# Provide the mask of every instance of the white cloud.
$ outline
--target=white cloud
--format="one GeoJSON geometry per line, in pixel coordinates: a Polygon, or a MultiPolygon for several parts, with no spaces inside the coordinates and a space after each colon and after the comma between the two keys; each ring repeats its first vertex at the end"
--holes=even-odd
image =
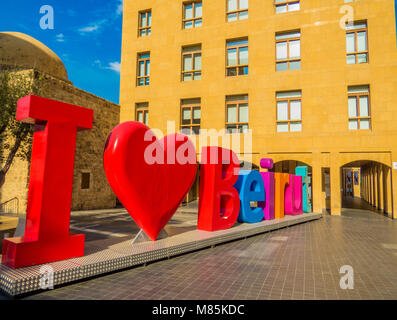
{"type": "Polygon", "coordinates": [[[56,35],[56,41],[59,42],[65,42],[65,38],[64,34],[61,33],[61,34],[56,35]]]}
{"type": "Polygon", "coordinates": [[[118,61],[108,63],[108,65],[106,66],[103,65],[101,61],[101,60],[98,59],[94,61],[92,65],[97,67],[101,69],[105,69],[112,70],[115,72],[120,73],[121,67],[121,66],[120,62],[116,62],[118,61]]]}
{"type": "Polygon", "coordinates": [[[118,2],[119,2],[117,6],[116,13],[117,15],[121,15],[123,12],[123,0],[118,0],[118,2]]]}
{"type": "MultiPolygon", "coordinates": [[[[114,24],[116,20],[118,20],[120,16],[123,12],[123,0],[116,0],[116,10],[109,15],[109,17],[99,21],[94,22],[88,25],[77,30],[81,35],[84,35],[95,32],[100,32],[103,27],[110,26],[114,24]]],[[[69,15],[71,15],[75,14],[75,12],[70,12],[69,15]]]]}
{"type": "Polygon", "coordinates": [[[105,68],[108,69],[109,69],[114,71],[118,73],[120,73],[121,69],[121,63],[119,62],[113,62],[109,63],[108,67],[105,68]]]}
{"type": "Polygon", "coordinates": [[[103,27],[101,26],[108,24],[109,22],[109,20],[108,19],[104,19],[92,23],[85,27],[79,29],[80,34],[84,35],[90,33],[98,31],[103,27]]]}
{"type": "Polygon", "coordinates": [[[95,24],[79,29],[79,32],[84,34],[85,33],[90,33],[98,30],[99,29],[99,25],[98,24],[95,24]]]}

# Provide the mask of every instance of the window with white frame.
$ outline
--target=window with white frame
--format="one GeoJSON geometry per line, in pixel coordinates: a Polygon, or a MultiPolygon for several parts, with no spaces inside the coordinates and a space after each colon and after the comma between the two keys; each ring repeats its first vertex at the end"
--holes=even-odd
{"type": "Polygon", "coordinates": [[[290,91],[286,92],[276,92],[277,116],[277,132],[298,132],[302,131],[302,106],[301,101],[302,95],[301,91],[290,91]]]}
{"type": "Polygon", "coordinates": [[[368,62],[368,41],[367,22],[357,22],[351,25],[346,24],[346,40],[347,60],[347,64],[360,64],[368,62]]]}
{"type": "Polygon", "coordinates": [[[299,11],[300,9],[300,1],[298,0],[275,0],[276,13],[281,13],[295,11],[299,11]]]}
{"type": "Polygon", "coordinates": [[[248,40],[246,37],[245,39],[233,40],[227,41],[226,45],[227,61],[226,72],[226,76],[248,75],[248,57],[249,59],[248,50],[248,40]]]}
{"type": "Polygon", "coordinates": [[[148,36],[151,34],[151,19],[152,17],[151,10],[147,10],[139,12],[139,37],[148,36]]]}
{"type": "Polygon", "coordinates": [[[370,93],[368,84],[363,86],[354,86],[348,87],[348,104],[349,126],[349,130],[369,130],[371,127],[370,104],[370,93]]]}
{"type": "Polygon", "coordinates": [[[146,53],[138,53],[137,70],[137,86],[146,86],[150,84],[150,52],[146,52],[146,53]]]}
{"type": "Polygon", "coordinates": [[[248,1],[250,0],[227,0],[227,21],[229,22],[239,20],[248,19],[248,1]]]}
{"type": "Polygon", "coordinates": [[[200,132],[201,118],[201,101],[200,97],[195,99],[185,99],[181,101],[181,132],[187,135],[191,135],[196,134],[197,136],[200,132]]]}
{"type": "Polygon", "coordinates": [[[200,1],[188,1],[183,4],[183,28],[186,29],[190,29],[203,26],[202,25],[202,2],[200,1]]]}
{"type": "Polygon", "coordinates": [[[201,49],[201,45],[196,45],[194,46],[188,46],[182,48],[182,81],[201,80],[202,73],[201,68],[202,70],[202,65],[201,60],[202,56],[201,49]]]}
{"type": "Polygon", "coordinates": [[[301,68],[301,41],[300,39],[301,35],[300,31],[296,31],[298,32],[278,33],[276,35],[276,71],[297,70],[301,68]]]}
{"type": "Polygon", "coordinates": [[[146,102],[142,103],[137,103],[136,105],[135,116],[135,120],[144,124],[148,126],[149,124],[149,104],[146,102]]]}
{"type": "Polygon", "coordinates": [[[244,133],[248,132],[249,126],[249,118],[248,99],[248,95],[237,95],[233,96],[226,96],[226,128],[228,133],[244,133]]]}

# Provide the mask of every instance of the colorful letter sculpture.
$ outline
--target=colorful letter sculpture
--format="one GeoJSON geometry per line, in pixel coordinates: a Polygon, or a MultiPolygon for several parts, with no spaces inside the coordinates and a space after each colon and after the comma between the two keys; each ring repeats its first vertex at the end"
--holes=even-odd
{"type": "MultiPolygon", "coordinates": [[[[258,202],[258,207],[262,208],[264,212],[264,220],[275,220],[275,209],[274,205],[275,197],[275,174],[272,172],[260,172],[264,183],[265,191],[265,202],[258,202]]],[[[273,159],[262,159],[260,163],[262,169],[273,169],[273,159]]]]}
{"type": "Polygon", "coordinates": [[[77,130],[91,129],[93,121],[93,110],[30,95],[18,101],[17,120],[36,124],[33,141],[25,234],[24,237],[4,239],[3,248],[2,263],[13,268],[18,268],[84,256],[84,234],[75,235],[69,233],[72,190],[76,138],[77,130]]]}
{"type": "Polygon", "coordinates": [[[308,175],[308,168],[307,166],[304,166],[300,167],[296,167],[295,172],[296,176],[301,176],[303,180],[303,194],[302,198],[303,204],[303,212],[307,213],[311,213],[312,211],[311,196],[311,179],[308,175]]]}
{"type": "MultiPolygon", "coordinates": [[[[31,95],[18,101],[17,120],[35,124],[31,165],[25,235],[19,238],[3,239],[2,263],[13,268],[18,268],[48,263],[83,256],[85,235],[70,233],[70,217],[76,138],[78,130],[91,129],[93,122],[93,110],[31,95]]],[[[147,126],[138,122],[126,122],[117,126],[110,134],[106,142],[103,158],[105,172],[110,186],[139,227],[154,241],[174,214],[193,185],[197,172],[196,150],[187,136],[180,134],[171,134],[159,140],[147,126]]],[[[239,160],[233,151],[217,147],[204,147],[202,151],[198,221],[198,229],[210,232],[232,228],[236,222],[257,223],[266,220],[280,219],[286,215],[298,215],[311,212],[310,181],[307,167],[296,167],[296,175],[268,172],[240,171],[239,160]],[[257,208],[250,205],[257,201],[257,208]]],[[[261,159],[261,168],[273,169],[273,159],[261,159]]]]}
{"type": "Polygon", "coordinates": [[[302,176],[290,175],[289,185],[287,186],[285,194],[285,210],[284,210],[286,215],[299,215],[303,214],[302,199],[302,193],[303,189],[302,182],[302,176]]]}
{"type": "Polygon", "coordinates": [[[289,174],[281,173],[275,173],[275,219],[280,219],[284,218],[285,214],[285,192],[287,187],[289,183],[289,174]]]}
{"type": "Polygon", "coordinates": [[[265,189],[263,180],[260,173],[257,171],[241,171],[238,179],[234,187],[236,188],[239,193],[240,201],[240,212],[238,217],[238,221],[242,223],[256,223],[261,222],[264,218],[264,212],[261,207],[251,208],[251,202],[265,201],[265,189]]]}
{"type": "Polygon", "coordinates": [[[228,150],[217,147],[206,147],[202,149],[200,184],[199,210],[198,217],[198,229],[205,231],[214,231],[228,229],[234,225],[238,217],[240,206],[239,196],[237,190],[233,187],[238,178],[239,162],[237,157],[233,151],[228,150]]]}
{"type": "Polygon", "coordinates": [[[194,183],[197,171],[196,153],[193,145],[187,136],[179,134],[171,134],[162,139],[158,140],[150,129],[143,124],[136,122],[126,122],[117,126],[111,133],[106,144],[104,155],[104,166],[106,175],[110,185],[117,196],[139,227],[155,242],[160,232],[172,217],[194,183]],[[191,155],[189,161],[182,163],[178,161],[181,150],[186,151],[191,155]]]}

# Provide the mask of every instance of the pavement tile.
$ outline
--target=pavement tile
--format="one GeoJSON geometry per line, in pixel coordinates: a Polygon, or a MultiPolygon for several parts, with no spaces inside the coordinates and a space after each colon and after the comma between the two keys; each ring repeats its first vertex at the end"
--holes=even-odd
{"type": "MultiPolygon", "coordinates": [[[[137,267],[105,276],[24,297],[23,299],[99,299],[136,300],[151,299],[182,299],[205,300],[225,299],[264,300],[268,299],[277,300],[354,299],[397,299],[397,272],[397,222],[368,211],[345,208],[341,217],[326,216],[320,220],[299,225],[225,244],[147,265],[146,267],[137,267]],[[342,290],[339,283],[342,276],[339,272],[343,265],[351,265],[354,270],[354,290],[342,290]]],[[[131,220],[127,213],[121,209],[107,215],[99,214],[72,214],[72,227],[93,229],[96,217],[101,219],[100,233],[90,232],[87,237],[87,242],[101,240],[112,243],[112,237],[104,234],[116,233],[115,240],[121,234],[130,234],[137,229],[126,222],[131,220]]],[[[192,223],[196,218],[193,209],[185,208],[186,212],[175,216],[176,221],[192,223]]],[[[0,300],[8,298],[0,295],[0,300]]]]}

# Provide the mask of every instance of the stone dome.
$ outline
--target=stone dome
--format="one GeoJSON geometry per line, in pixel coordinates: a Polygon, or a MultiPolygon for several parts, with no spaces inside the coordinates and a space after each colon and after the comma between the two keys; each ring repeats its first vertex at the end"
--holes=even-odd
{"type": "Polygon", "coordinates": [[[35,39],[25,34],[16,32],[0,32],[0,65],[5,65],[13,67],[32,68],[60,79],[68,81],[68,78],[66,68],[61,60],[55,53],[42,43],[35,39]]]}

